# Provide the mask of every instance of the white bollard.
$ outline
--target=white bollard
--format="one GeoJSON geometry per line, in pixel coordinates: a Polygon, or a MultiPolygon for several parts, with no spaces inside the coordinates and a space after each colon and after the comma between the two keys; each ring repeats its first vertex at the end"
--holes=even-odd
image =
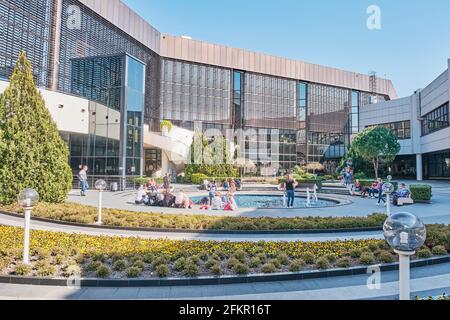
{"type": "Polygon", "coordinates": [[[30,228],[31,212],[31,208],[25,208],[24,228],[24,244],[23,259],[23,263],[25,264],[29,264],[29,253],[30,233],[30,228]]]}
{"type": "Polygon", "coordinates": [[[102,225],[102,196],[103,192],[101,191],[99,191],[98,206],[98,220],[97,224],[100,225],[102,225]]]}
{"type": "Polygon", "coordinates": [[[410,300],[410,256],[414,254],[414,252],[409,252],[395,251],[399,256],[399,292],[400,300],[410,300]]]}

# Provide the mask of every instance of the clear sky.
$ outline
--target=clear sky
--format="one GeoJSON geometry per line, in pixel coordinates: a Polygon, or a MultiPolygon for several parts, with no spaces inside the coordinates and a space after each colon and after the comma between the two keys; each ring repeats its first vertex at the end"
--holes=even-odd
{"type": "Polygon", "coordinates": [[[196,39],[309,62],[367,74],[371,70],[376,71],[381,78],[385,76],[393,81],[400,97],[412,94],[414,90],[425,86],[447,68],[447,60],[450,56],[450,1],[446,0],[313,0],[140,0],[122,0],[161,32],[176,35],[187,35],[196,39]],[[369,16],[366,12],[369,5],[378,5],[381,10],[381,30],[369,30],[366,23],[369,16]]]}

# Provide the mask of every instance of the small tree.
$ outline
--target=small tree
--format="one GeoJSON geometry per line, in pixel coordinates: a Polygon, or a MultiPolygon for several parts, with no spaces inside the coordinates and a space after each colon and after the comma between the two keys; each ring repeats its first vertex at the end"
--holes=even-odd
{"type": "Polygon", "coordinates": [[[397,140],[396,136],[387,128],[378,126],[379,127],[369,128],[358,134],[352,143],[351,150],[355,154],[359,156],[364,160],[372,163],[374,168],[375,176],[378,178],[379,167],[381,162],[392,162],[399,152],[401,147],[397,140]]]}
{"type": "Polygon", "coordinates": [[[39,192],[41,200],[48,202],[61,202],[65,200],[72,184],[72,174],[68,161],[68,148],[60,136],[56,125],[51,116],[39,91],[35,86],[31,66],[23,51],[17,61],[16,66],[11,76],[9,86],[0,97],[0,131],[1,135],[0,148],[0,203],[11,203],[16,201],[18,193],[25,188],[34,188],[39,192]]]}

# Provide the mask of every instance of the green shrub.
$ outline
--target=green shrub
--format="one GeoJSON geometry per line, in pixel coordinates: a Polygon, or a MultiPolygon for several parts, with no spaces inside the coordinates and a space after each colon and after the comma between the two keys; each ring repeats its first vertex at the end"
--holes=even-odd
{"type": "Polygon", "coordinates": [[[69,265],[62,274],[66,277],[78,276],[81,276],[82,272],[80,266],[76,265],[69,265]]]}
{"type": "Polygon", "coordinates": [[[305,262],[301,259],[295,259],[290,263],[289,270],[292,272],[297,272],[301,270],[301,269],[305,264],[305,262]]]}
{"type": "Polygon", "coordinates": [[[328,259],[324,257],[319,257],[321,258],[318,258],[315,264],[318,269],[329,269],[330,267],[330,263],[328,259]]]}
{"type": "Polygon", "coordinates": [[[185,265],[185,266],[183,274],[190,277],[194,277],[198,276],[199,272],[199,269],[197,265],[192,262],[190,262],[185,265]]]}
{"type": "Polygon", "coordinates": [[[331,263],[335,262],[337,258],[337,256],[336,255],[331,253],[332,254],[329,254],[325,255],[325,258],[331,263]]]}
{"type": "Polygon", "coordinates": [[[277,259],[280,264],[285,266],[289,264],[289,257],[288,255],[284,253],[280,253],[279,255],[278,253],[277,259]]]}
{"type": "Polygon", "coordinates": [[[145,270],[146,266],[144,262],[140,260],[136,261],[135,261],[132,266],[140,269],[143,271],[145,270]]]}
{"type": "Polygon", "coordinates": [[[354,249],[353,249],[349,251],[349,255],[353,258],[360,258],[362,254],[362,250],[358,248],[354,249]]]}
{"type": "Polygon", "coordinates": [[[347,268],[351,267],[352,263],[351,259],[347,257],[344,257],[337,259],[336,263],[337,267],[342,268],[347,268]]]}
{"type": "Polygon", "coordinates": [[[261,271],[264,273],[273,273],[277,271],[277,267],[272,263],[267,263],[262,266],[261,271]]]}
{"type": "Polygon", "coordinates": [[[209,254],[206,252],[202,252],[200,253],[199,253],[198,257],[203,261],[205,262],[208,261],[209,257],[209,254]]]}
{"type": "Polygon", "coordinates": [[[127,267],[127,263],[123,258],[122,260],[118,260],[113,263],[113,270],[118,271],[124,271],[127,267]]]}
{"type": "Polygon", "coordinates": [[[227,262],[227,266],[229,269],[233,269],[236,265],[242,263],[239,260],[234,257],[231,257],[227,262]]]}
{"type": "Polygon", "coordinates": [[[145,254],[143,257],[143,261],[146,263],[152,263],[153,259],[153,258],[152,254],[145,254]]]}
{"type": "Polygon", "coordinates": [[[264,253],[259,253],[255,256],[259,259],[261,263],[265,263],[267,260],[267,255],[264,253]]]}
{"type": "Polygon", "coordinates": [[[87,267],[87,270],[93,272],[97,271],[98,269],[102,264],[101,262],[97,261],[93,261],[89,263],[87,267]]]}
{"type": "Polygon", "coordinates": [[[249,265],[251,269],[252,268],[259,268],[262,264],[261,260],[257,257],[253,257],[250,261],[249,265]]]}
{"type": "Polygon", "coordinates": [[[431,200],[432,198],[432,188],[430,185],[422,184],[412,184],[411,186],[410,184],[410,188],[412,199],[416,202],[426,202],[431,200]]]}
{"type": "Polygon", "coordinates": [[[435,255],[440,256],[447,255],[448,252],[447,251],[445,247],[446,246],[439,245],[432,248],[432,253],[435,255]]]}
{"type": "Polygon", "coordinates": [[[222,270],[220,265],[221,264],[217,263],[212,266],[211,266],[210,270],[213,275],[220,276],[222,274],[222,270]]]}
{"type": "Polygon", "coordinates": [[[147,184],[148,180],[148,178],[144,177],[137,177],[133,179],[134,183],[138,185],[143,185],[147,184]]]}
{"type": "Polygon", "coordinates": [[[135,266],[128,268],[126,274],[128,278],[136,278],[140,276],[142,272],[142,269],[137,267],[133,267],[135,266]]]}
{"type": "Polygon", "coordinates": [[[220,263],[219,262],[219,261],[215,259],[211,258],[209,258],[208,261],[205,262],[205,268],[210,269],[215,265],[220,263]]]}
{"type": "Polygon", "coordinates": [[[246,252],[244,250],[240,249],[239,249],[233,254],[233,258],[234,257],[238,260],[243,263],[245,262],[246,252]]]}
{"type": "Polygon", "coordinates": [[[156,275],[161,278],[166,277],[167,277],[169,273],[169,269],[167,265],[163,264],[160,264],[156,266],[155,271],[156,275]]]}
{"type": "Polygon", "coordinates": [[[363,252],[365,253],[362,253],[359,259],[359,262],[364,265],[369,265],[373,264],[375,260],[373,254],[367,252],[363,252]]]}
{"type": "Polygon", "coordinates": [[[204,180],[208,180],[210,178],[204,174],[198,173],[193,173],[191,177],[191,183],[193,184],[200,185],[204,180]]]}
{"type": "Polygon", "coordinates": [[[433,254],[429,248],[423,248],[418,250],[416,256],[422,259],[424,259],[431,258],[433,254]]]}
{"type": "Polygon", "coordinates": [[[31,267],[28,265],[21,263],[20,263],[16,265],[14,272],[15,275],[21,276],[25,276],[29,275],[31,271],[31,267]]]}
{"type": "Polygon", "coordinates": [[[173,268],[174,270],[179,272],[183,271],[187,263],[187,259],[183,257],[180,257],[178,260],[177,259],[173,265],[173,268]]]}
{"type": "Polygon", "coordinates": [[[379,254],[378,259],[379,261],[383,263],[391,263],[395,260],[394,259],[391,253],[387,251],[383,251],[379,254]]]}
{"type": "Polygon", "coordinates": [[[373,252],[374,252],[379,249],[379,245],[376,243],[369,243],[368,245],[368,249],[373,252]]]}
{"type": "Polygon", "coordinates": [[[107,257],[105,254],[96,254],[92,256],[92,260],[95,261],[96,261],[104,263],[106,261],[107,257]]]}
{"type": "Polygon", "coordinates": [[[303,254],[300,257],[305,263],[309,265],[314,264],[315,260],[315,258],[314,254],[307,252],[303,254]]]}
{"type": "Polygon", "coordinates": [[[101,278],[105,278],[109,276],[110,275],[110,271],[109,267],[103,264],[102,264],[97,268],[96,273],[97,277],[101,278]]]}
{"type": "Polygon", "coordinates": [[[281,264],[278,259],[271,259],[267,261],[267,263],[272,264],[277,268],[280,268],[281,266],[281,264]]]}
{"type": "Polygon", "coordinates": [[[249,269],[245,264],[241,263],[238,263],[233,266],[233,271],[235,274],[242,275],[248,274],[250,270],[249,269]]]}
{"type": "Polygon", "coordinates": [[[157,257],[153,259],[152,265],[155,270],[157,266],[161,265],[165,265],[167,263],[167,259],[163,256],[157,256],[157,257]]]}
{"type": "Polygon", "coordinates": [[[43,277],[49,277],[54,275],[56,271],[56,268],[53,266],[47,263],[43,263],[36,266],[37,271],[36,272],[38,276],[43,277]]]}
{"type": "Polygon", "coordinates": [[[192,255],[188,260],[193,263],[197,265],[199,264],[201,259],[200,259],[198,255],[192,255]]]}
{"type": "Polygon", "coordinates": [[[32,253],[32,255],[36,256],[39,260],[46,260],[50,258],[51,256],[51,252],[49,250],[41,248],[36,248],[32,253]]]}

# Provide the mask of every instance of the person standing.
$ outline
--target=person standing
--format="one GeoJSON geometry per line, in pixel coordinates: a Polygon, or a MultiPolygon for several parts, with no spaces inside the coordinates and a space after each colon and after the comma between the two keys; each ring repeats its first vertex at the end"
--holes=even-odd
{"type": "Polygon", "coordinates": [[[382,179],[378,178],[377,182],[378,198],[377,206],[379,206],[381,203],[382,200],[385,204],[386,203],[385,199],[383,197],[383,184],[382,179]]]}
{"type": "Polygon", "coordinates": [[[209,191],[208,195],[210,200],[210,204],[212,207],[213,198],[215,197],[217,190],[217,186],[216,181],[212,181],[208,186],[208,191],[209,191]]]}
{"type": "Polygon", "coordinates": [[[286,192],[287,196],[287,206],[288,208],[292,208],[294,206],[295,194],[295,189],[298,184],[297,183],[293,177],[292,175],[287,175],[286,178],[284,185],[284,188],[286,192]]]}
{"type": "Polygon", "coordinates": [[[89,188],[87,174],[88,170],[88,166],[84,165],[80,171],[79,170],[78,177],[80,183],[81,195],[82,196],[86,196],[86,192],[88,189],[89,188]]]}

